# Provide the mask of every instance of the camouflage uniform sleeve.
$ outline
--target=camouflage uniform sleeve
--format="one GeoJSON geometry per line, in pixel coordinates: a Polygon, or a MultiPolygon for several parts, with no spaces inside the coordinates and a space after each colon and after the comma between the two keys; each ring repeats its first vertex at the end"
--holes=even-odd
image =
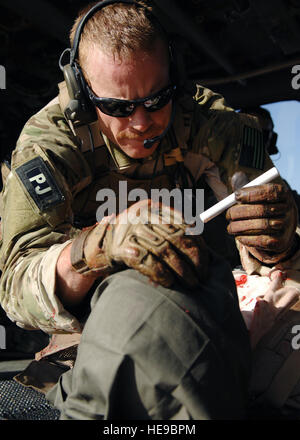
{"type": "Polygon", "coordinates": [[[52,104],[30,119],[24,127],[12,156],[11,169],[3,189],[3,209],[1,225],[2,239],[0,257],[0,262],[2,273],[0,284],[0,301],[9,318],[22,327],[29,329],[41,329],[46,332],[80,332],[80,325],[76,318],[66,311],[55,294],[55,280],[56,262],[60,253],[78,231],[72,227],[72,200],[80,181],[88,177],[88,170],[84,160],[78,152],[77,146],[57,104],[52,104]]]}
{"type": "MultiPolygon", "coordinates": [[[[232,111],[225,107],[219,106],[207,106],[207,92],[204,96],[200,93],[194,97],[197,104],[194,121],[192,128],[192,148],[194,152],[198,152],[209,158],[217,167],[221,182],[226,186],[228,194],[232,193],[231,178],[236,171],[242,171],[247,175],[249,182],[274,166],[268,154],[265,150],[263,143],[262,134],[256,118],[252,116],[232,111]],[[202,107],[205,102],[206,108],[202,107]]],[[[250,274],[254,273],[259,274],[269,272],[270,268],[263,265],[257,260],[252,257],[244,246],[239,246],[237,242],[240,254],[245,270],[250,274]]],[[[284,262],[285,269],[292,269],[295,275],[300,266],[300,248],[291,259],[284,262]]],[[[284,184],[284,181],[279,177],[272,182],[284,184]]],[[[296,278],[300,280],[300,276],[297,274],[296,278]]],[[[297,235],[300,236],[298,228],[297,235]]]]}
{"type": "MultiPolygon", "coordinates": [[[[256,118],[250,116],[225,109],[220,109],[209,108],[204,115],[200,107],[200,118],[198,117],[198,123],[194,124],[192,145],[193,151],[201,153],[217,165],[222,182],[226,185],[228,193],[232,193],[231,182],[231,178],[236,171],[243,171],[247,176],[250,181],[274,166],[269,156],[265,150],[263,143],[262,133],[258,125],[256,118]]],[[[278,182],[282,181],[279,177],[278,182]]]]}

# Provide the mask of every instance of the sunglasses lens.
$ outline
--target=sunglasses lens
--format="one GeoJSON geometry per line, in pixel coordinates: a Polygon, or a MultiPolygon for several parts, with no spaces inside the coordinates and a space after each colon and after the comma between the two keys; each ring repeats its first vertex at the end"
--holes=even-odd
{"type": "Polygon", "coordinates": [[[171,98],[173,93],[173,88],[169,88],[150,99],[144,102],[144,106],[147,111],[152,112],[156,111],[162,108],[169,102],[171,98]]]}
{"type": "Polygon", "coordinates": [[[92,91],[88,88],[89,97],[96,106],[104,113],[110,116],[117,117],[127,117],[131,115],[135,109],[137,105],[143,105],[145,109],[149,112],[154,112],[161,109],[169,102],[172,97],[175,87],[169,87],[144,100],[129,101],[125,100],[110,98],[100,98],[94,95],[92,91]]]}
{"type": "Polygon", "coordinates": [[[116,117],[125,117],[130,115],[133,111],[136,105],[128,103],[124,102],[125,103],[112,99],[108,99],[106,100],[102,100],[101,102],[97,101],[97,105],[102,112],[108,115],[116,117]]]}

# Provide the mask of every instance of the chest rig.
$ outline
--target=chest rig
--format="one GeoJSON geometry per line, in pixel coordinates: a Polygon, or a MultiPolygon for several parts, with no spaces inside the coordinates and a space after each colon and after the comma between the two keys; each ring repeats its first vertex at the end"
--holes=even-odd
{"type": "MultiPolygon", "coordinates": [[[[116,197],[116,215],[121,205],[119,198],[120,194],[120,182],[126,182],[127,193],[137,188],[144,190],[150,198],[151,188],[159,189],[188,188],[193,187],[193,178],[184,166],[184,156],[187,149],[186,140],[189,135],[191,123],[190,118],[184,118],[184,126],[179,127],[179,132],[172,127],[152,156],[145,159],[133,159],[129,157],[107,139],[99,130],[97,120],[82,124],[80,121],[72,122],[66,118],[74,135],[78,140],[81,152],[91,168],[91,183],[75,196],[73,205],[74,219],[74,226],[80,228],[92,225],[96,220],[96,212],[99,205],[97,198],[98,191],[107,188],[113,190],[116,197]]],[[[59,103],[64,115],[69,98],[66,82],[61,82],[59,86],[59,103]]],[[[127,198],[127,207],[134,203],[127,198]]]]}

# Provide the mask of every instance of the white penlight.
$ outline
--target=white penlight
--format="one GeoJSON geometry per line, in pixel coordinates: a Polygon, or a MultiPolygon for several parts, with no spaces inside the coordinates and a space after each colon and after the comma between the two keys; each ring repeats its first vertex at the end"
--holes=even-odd
{"type": "MultiPolygon", "coordinates": [[[[200,218],[203,223],[206,223],[224,211],[232,206],[237,202],[235,197],[235,193],[233,193],[205,211],[200,214],[200,218]]],[[[276,167],[273,167],[244,186],[242,187],[248,187],[267,183],[271,181],[280,175],[276,167]]]]}

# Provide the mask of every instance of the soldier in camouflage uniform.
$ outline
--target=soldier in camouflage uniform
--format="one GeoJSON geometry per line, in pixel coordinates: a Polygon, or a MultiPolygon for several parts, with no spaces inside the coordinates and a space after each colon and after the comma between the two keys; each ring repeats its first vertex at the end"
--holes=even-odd
{"type": "MultiPolygon", "coordinates": [[[[269,111],[262,107],[251,107],[249,108],[245,108],[241,109],[241,112],[255,116],[257,118],[263,133],[264,140],[265,146],[269,155],[271,156],[280,153],[276,144],[278,136],[274,129],[274,122],[269,111]]],[[[286,180],[285,181],[286,184],[292,192],[298,211],[298,221],[300,214],[300,196],[297,191],[292,189],[286,180]]]]}
{"type": "MultiPolygon", "coordinates": [[[[82,334],[74,368],[63,375],[48,396],[61,411],[61,419],[131,418],[196,419],[239,418],[244,416],[250,365],[250,350],[247,332],[239,310],[235,287],[229,265],[220,255],[223,244],[209,239],[205,229],[203,237],[186,235],[187,224],[171,219],[168,225],[122,225],[122,213],[116,212],[116,221],[96,224],[97,194],[100,189],[111,188],[118,194],[119,182],[126,181],[129,189],[142,188],[150,194],[150,188],[210,188],[217,199],[223,199],[231,190],[231,178],[237,170],[242,170],[250,180],[271,167],[272,163],[265,151],[255,121],[228,108],[221,97],[200,86],[183,86],[158,109],[150,113],[140,100],[128,117],[115,116],[109,108],[96,107],[97,119],[88,125],[79,122],[71,124],[64,111],[70,99],[63,81],[58,96],[27,122],[12,153],[11,164],[3,189],[3,200],[0,297],[2,305],[10,319],[26,329],[40,329],[48,333],[82,334]],[[161,134],[167,127],[176,102],[175,115],[167,134],[148,149],[144,148],[143,141],[161,134]],[[91,296],[91,313],[86,316],[91,296]]],[[[92,93],[99,96],[133,100],[150,96],[145,105],[154,105],[169,82],[169,57],[165,37],[141,7],[119,4],[105,7],[86,23],[84,32],[87,36],[96,25],[98,34],[97,45],[86,38],[87,52],[82,49],[80,62],[92,93]],[[116,29],[116,33],[106,33],[107,29],[116,29]]],[[[250,270],[270,269],[282,261],[299,261],[295,207],[279,178],[278,183],[244,191],[239,197],[240,204],[229,211],[229,232],[237,236],[245,268],[250,270]]],[[[173,210],[160,204],[154,211],[160,220],[173,210]]],[[[144,202],[140,206],[141,214],[148,212],[149,204],[144,202]]]]}

